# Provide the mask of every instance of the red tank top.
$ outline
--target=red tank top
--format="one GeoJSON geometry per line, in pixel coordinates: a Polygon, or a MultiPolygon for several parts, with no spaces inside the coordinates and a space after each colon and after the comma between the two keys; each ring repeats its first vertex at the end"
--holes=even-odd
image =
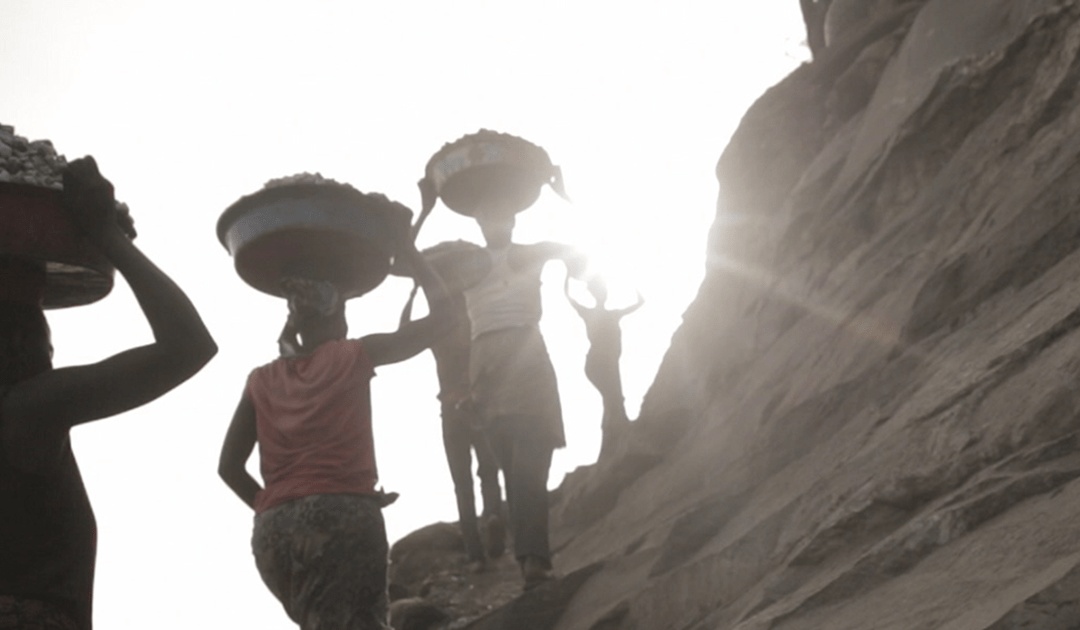
{"type": "Polygon", "coordinates": [[[260,513],[275,505],[308,495],[333,493],[374,494],[377,477],[371,422],[370,383],[375,371],[359,340],[342,340],[323,343],[310,355],[280,359],[254,370],[249,377],[245,393],[254,406],[264,489],[256,495],[255,510],[260,513]]]}

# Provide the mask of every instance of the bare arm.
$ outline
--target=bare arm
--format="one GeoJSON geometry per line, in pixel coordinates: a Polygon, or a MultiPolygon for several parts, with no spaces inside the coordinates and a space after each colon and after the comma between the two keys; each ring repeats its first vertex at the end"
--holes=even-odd
{"type": "Polygon", "coordinates": [[[411,321],[412,311],[415,299],[419,289],[419,285],[415,285],[411,291],[406,303],[399,318],[399,328],[403,327],[411,321]]]}
{"type": "Polygon", "coordinates": [[[570,274],[568,273],[564,282],[564,294],[572,306],[583,319],[588,315],[588,309],[573,298],[569,292],[570,280],[570,274]]]}
{"type": "Polygon", "coordinates": [[[632,305],[621,310],[617,311],[619,318],[623,317],[627,315],[631,314],[640,308],[644,303],[644,299],[639,290],[637,293],[637,299],[636,303],[632,305]]]}
{"type": "Polygon", "coordinates": [[[586,255],[575,247],[557,242],[546,241],[532,244],[516,246],[512,253],[512,264],[518,268],[528,267],[534,265],[542,265],[551,260],[560,260],[565,264],[569,276],[580,280],[585,274],[589,260],[586,255]]]}
{"type": "Polygon", "coordinates": [[[257,439],[255,408],[247,396],[243,396],[236,409],[225,438],[220,455],[218,472],[223,481],[250,507],[254,509],[256,495],[263,487],[246,471],[246,463],[253,452],[257,439]]]}
{"type": "Polygon", "coordinates": [[[53,438],[64,434],[74,425],[115,415],[154,400],[192,376],[211,359],[218,349],[195,309],[181,289],[148,259],[127,237],[117,223],[111,185],[100,176],[91,157],[72,162],[65,173],[65,205],[73,219],[128,282],[152,330],[154,343],[122,352],[95,364],[51,370],[14,385],[3,402],[5,443],[22,445],[31,450],[58,444],[53,438]]]}
{"type": "Polygon", "coordinates": [[[396,332],[367,335],[361,339],[373,365],[377,366],[399,362],[410,358],[428,348],[440,338],[450,333],[456,324],[456,317],[448,291],[442,281],[415,247],[410,240],[402,244],[403,253],[427,299],[430,313],[422,319],[403,323],[396,332]]]}

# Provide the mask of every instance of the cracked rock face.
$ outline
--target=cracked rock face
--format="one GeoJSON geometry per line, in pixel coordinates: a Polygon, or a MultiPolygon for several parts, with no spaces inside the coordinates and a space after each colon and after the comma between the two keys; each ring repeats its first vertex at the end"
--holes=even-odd
{"type": "MultiPolygon", "coordinates": [[[[574,471],[551,497],[551,521],[556,570],[574,592],[550,603],[559,613],[540,627],[562,630],[964,630],[1075,629],[1080,623],[1080,343],[1080,0],[932,0],[849,4],[857,9],[889,4],[900,13],[781,81],[749,110],[718,163],[719,216],[710,238],[709,271],[633,424],[617,446],[594,465],[574,471]]],[[[520,628],[493,615],[471,628],[520,628]]]]}
{"type": "Polygon", "coordinates": [[[711,236],[709,273],[668,354],[629,437],[612,456],[568,477],[552,500],[556,568],[564,573],[603,561],[567,606],[556,628],[592,630],[647,628],[766,630],[1080,628],[1075,592],[1080,555],[1080,278],[1080,1],[932,0],[925,2],[833,2],[853,24],[902,9],[906,14],[822,64],[804,66],[760,98],[746,116],[716,167],[722,190],[717,212],[753,217],[745,222],[719,221],[711,236]]]}
{"type": "Polygon", "coordinates": [[[831,46],[835,45],[867,28],[876,21],[881,19],[905,3],[924,2],[926,0],[830,0],[825,17],[824,25],[826,45],[831,46]]]}

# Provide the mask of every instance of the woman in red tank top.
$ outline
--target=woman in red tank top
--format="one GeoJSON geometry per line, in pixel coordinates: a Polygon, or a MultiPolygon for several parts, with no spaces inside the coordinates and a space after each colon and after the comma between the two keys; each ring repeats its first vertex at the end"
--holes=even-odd
{"type": "Polygon", "coordinates": [[[230,488],[256,512],[252,545],[260,575],[291,618],[306,630],[387,629],[387,541],[380,509],[396,497],[376,491],[377,475],[372,438],[369,384],[376,366],[403,361],[423,351],[454,327],[454,315],[444,286],[414,247],[405,224],[399,236],[398,250],[414,268],[430,304],[430,316],[404,325],[395,332],[348,340],[344,306],[332,284],[299,278],[285,278],[282,285],[289,302],[289,318],[279,343],[282,357],[251,372],[222,447],[219,474],[230,488]],[[260,485],[243,467],[258,443],[264,485],[260,485]]]}

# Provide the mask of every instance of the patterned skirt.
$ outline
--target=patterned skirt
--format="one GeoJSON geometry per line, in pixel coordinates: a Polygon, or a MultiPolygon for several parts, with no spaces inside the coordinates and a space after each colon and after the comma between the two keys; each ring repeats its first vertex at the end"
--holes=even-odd
{"type": "Polygon", "coordinates": [[[304,630],[387,630],[387,574],[388,546],[379,500],[375,497],[345,494],[317,494],[277,505],[256,516],[252,544],[257,567],[264,582],[283,605],[290,618],[304,630]]]}

